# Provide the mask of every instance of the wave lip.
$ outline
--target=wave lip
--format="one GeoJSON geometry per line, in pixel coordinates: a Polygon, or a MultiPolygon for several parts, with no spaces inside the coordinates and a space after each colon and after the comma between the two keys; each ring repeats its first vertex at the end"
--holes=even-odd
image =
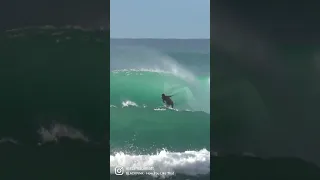
{"type": "Polygon", "coordinates": [[[205,149],[197,151],[171,152],[163,150],[153,155],[134,155],[126,154],[122,152],[118,152],[113,155],[110,155],[110,174],[115,174],[115,167],[133,168],[136,167],[153,167],[155,172],[174,172],[174,174],[182,174],[186,175],[191,176],[205,175],[210,174],[210,152],[205,149]]]}

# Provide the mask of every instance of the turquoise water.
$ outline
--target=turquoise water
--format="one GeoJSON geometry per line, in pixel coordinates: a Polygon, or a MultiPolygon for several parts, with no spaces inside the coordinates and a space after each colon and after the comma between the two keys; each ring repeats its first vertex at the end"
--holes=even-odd
{"type": "MultiPolygon", "coordinates": [[[[110,173],[114,173],[114,166],[156,166],[157,170],[169,170],[190,176],[209,175],[210,153],[210,87],[209,54],[204,48],[195,52],[190,46],[198,47],[199,41],[192,45],[192,40],[186,40],[185,45],[189,43],[188,47],[184,48],[179,45],[175,48],[167,49],[168,44],[177,43],[172,40],[151,40],[143,43],[144,40],[129,40],[123,41],[119,40],[111,44],[110,99],[110,130],[111,162],[110,173]],[[173,97],[174,108],[165,108],[161,98],[162,92],[173,97]],[[188,174],[185,170],[190,167],[197,170],[188,174]],[[171,166],[167,163],[171,161],[171,166]]],[[[209,40],[203,40],[202,46],[207,47],[209,44],[209,40]]]]}
{"type": "Polygon", "coordinates": [[[175,103],[176,108],[184,110],[200,111],[209,112],[209,81],[210,77],[197,77],[197,79],[185,79],[169,72],[160,72],[149,70],[123,70],[119,71],[115,71],[111,72],[110,83],[111,87],[110,92],[111,104],[118,106],[124,101],[131,100],[138,104],[146,106],[155,107],[163,105],[160,98],[162,93],[169,95],[173,95],[172,99],[175,103]]]}

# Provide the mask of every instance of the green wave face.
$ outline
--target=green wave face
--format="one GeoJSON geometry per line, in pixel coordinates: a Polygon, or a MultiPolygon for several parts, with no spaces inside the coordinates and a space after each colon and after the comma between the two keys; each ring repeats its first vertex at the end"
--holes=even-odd
{"type": "Polygon", "coordinates": [[[193,79],[189,79],[169,73],[143,70],[124,70],[122,71],[113,71],[111,74],[110,84],[111,100],[112,107],[110,108],[111,112],[110,122],[111,132],[111,151],[115,152],[120,150],[132,152],[135,151],[146,151],[151,152],[164,148],[175,151],[183,151],[187,149],[200,149],[204,148],[209,149],[210,139],[210,124],[209,103],[210,99],[209,94],[209,78],[203,77],[193,79]],[[172,98],[175,104],[175,109],[164,109],[161,97],[162,92],[168,95],[174,95],[172,98]],[[131,107],[127,107],[128,101],[132,102],[131,107]]]}
{"type": "Polygon", "coordinates": [[[185,149],[199,150],[203,148],[210,149],[210,116],[203,112],[188,112],[186,111],[178,112],[170,110],[164,111],[157,111],[145,108],[111,108],[111,118],[110,125],[111,129],[110,134],[111,151],[127,151],[132,152],[139,151],[140,154],[143,151],[152,152],[164,148],[174,151],[178,151],[179,152],[187,150],[185,149]]]}
{"type": "Polygon", "coordinates": [[[202,77],[191,80],[187,80],[183,77],[179,77],[170,73],[134,70],[127,70],[123,71],[114,71],[111,73],[110,82],[111,104],[117,106],[121,106],[121,102],[130,100],[141,106],[156,107],[162,106],[161,94],[164,93],[167,95],[173,95],[172,99],[175,103],[175,107],[179,109],[186,109],[194,111],[203,111],[209,113],[210,108],[209,105],[210,100],[209,79],[208,77],[202,77]]]}

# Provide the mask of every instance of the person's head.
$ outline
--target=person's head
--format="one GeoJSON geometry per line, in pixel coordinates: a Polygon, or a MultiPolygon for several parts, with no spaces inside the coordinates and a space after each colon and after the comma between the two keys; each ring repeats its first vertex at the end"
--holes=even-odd
{"type": "Polygon", "coordinates": [[[165,97],[165,94],[162,94],[162,97],[165,97]]]}

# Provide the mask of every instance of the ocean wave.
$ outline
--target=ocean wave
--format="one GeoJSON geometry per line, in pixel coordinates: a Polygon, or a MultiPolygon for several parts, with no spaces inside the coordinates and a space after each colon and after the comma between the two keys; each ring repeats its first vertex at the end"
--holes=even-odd
{"type": "Polygon", "coordinates": [[[60,141],[58,140],[62,138],[65,137],[72,139],[76,139],[81,140],[85,142],[89,142],[89,138],[87,137],[79,130],[70,126],[58,123],[53,123],[49,128],[41,127],[38,131],[39,134],[41,139],[41,143],[37,144],[39,145],[47,142],[54,141],[60,141]]]}
{"type": "Polygon", "coordinates": [[[198,111],[195,112],[183,110],[177,110],[179,111],[168,109],[164,110],[149,108],[135,107],[127,108],[110,108],[110,138],[111,151],[125,151],[129,152],[133,151],[142,151],[153,152],[162,148],[166,148],[172,151],[182,151],[188,149],[196,149],[209,148],[210,144],[210,115],[204,112],[198,111]],[[128,147],[129,143],[131,147],[128,147]]]}
{"type": "Polygon", "coordinates": [[[110,108],[110,148],[111,154],[110,171],[112,179],[154,179],[150,176],[160,176],[167,179],[209,179],[210,177],[210,102],[210,79],[207,65],[203,64],[209,56],[201,54],[185,52],[167,53],[160,48],[152,48],[152,46],[145,46],[129,42],[124,44],[118,43],[114,40],[111,44],[110,53],[110,64],[111,68],[110,77],[110,101],[112,105],[110,108]],[[115,175],[115,166],[134,167],[152,166],[158,171],[170,172],[174,170],[174,174],[150,174],[148,177],[137,176],[123,177],[115,175]],[[173,108],[165,106],[160,96],[162,94],[171,95],[174,103],[173,108]],[[202,63],[196,63],[192,65],[190,61],[197,62],[201,61],[202,63]]]}
{"type": "Polygon", "coordinates": [[[120,102],[122,103],[122,107],[137,106],[137,104],[145,105],[155,108],[162,106],[161,94],[163,93],[174,96],[172,98],[175,103],[175,108],[180,109],[187,109],[193,111],[203,111],[209,113],[210,108],[209,106],[210,102],[209,89],[209,77],[199,77],[195,80],[191,82],[181,78],[170,72],[148,69],[123,69],[121,70],[116,70],[111,72],[110,86],[111,86],[110,92],[111,104],[116,105],[120,102]]]}
{"type": "MultiPolygon", "coordinates": [[[[68,131],[73,128],[83,132],[87,138],[97,142],[105,141],[105,135],[109,132],[106,128],[108,125],[109,111],[106,107],[105,103],[109,101],[108,93],[110,87],[108,83],[109,79],[107,71],[109,54],[105,51],[109,46],[107,31],[103,31],[97,30],[89,31],[76,27],[62,27],[57,28],[49,26],[35,27],[22,28],[5,32],[0,35],[1,53],[0,51],[1,66],[0,74],[3,89],[1,87],[0,94],[2,111],[0,115],[0,137],[11,137],[19,142],[23,144],[31,144],[36,145],[42,138],[37,131],[43,126],[42,133],[46,134],[55,133],[58,128],[49,129],[53,121],[57,124],[68,126],[68,131]],[[103,40],[98,42],[97,39],[103,40]]],[[[53,135],[49,135],[45,138],[49,139],[53,135]]]]}

